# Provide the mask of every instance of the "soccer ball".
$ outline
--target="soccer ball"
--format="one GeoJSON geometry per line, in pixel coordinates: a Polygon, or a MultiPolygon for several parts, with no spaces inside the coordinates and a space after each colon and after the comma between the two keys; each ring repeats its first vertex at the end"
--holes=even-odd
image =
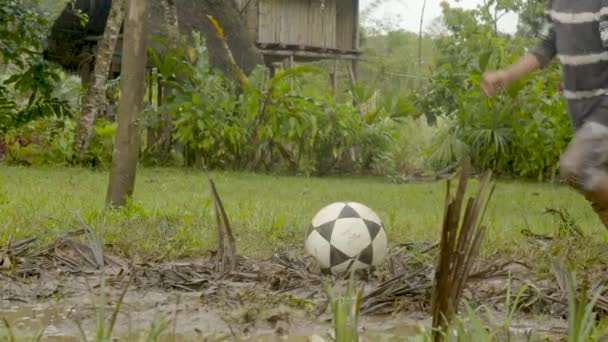
{"type": "Polygon", "coordinates": [[[315,257],[324,272],[337,273],[345,271],[354,260],[351,269],[365,269],[379,264],[385,257],[388,249],[387,236],[381,221],[374,211],[362,204],[354,202],[337,202],[322,208],[314,217],[306,236],[305,245],[306,252],[315,257]]]}

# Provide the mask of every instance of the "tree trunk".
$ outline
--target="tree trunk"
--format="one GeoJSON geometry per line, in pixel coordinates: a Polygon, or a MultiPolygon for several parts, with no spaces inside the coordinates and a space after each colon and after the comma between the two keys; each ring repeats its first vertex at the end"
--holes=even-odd
{"type": "Polygon", "coordinates": [[[124,17],[124,6],[125,0],[113,0],[112,4],[105,28],[103,37],[98,46],[96,54],[94,70],[91,83],[88,87],[87,92],[83,100],[81,116],[75,134],[75,150],[81,163],[85,160],[92,137],[93,130],[95,122],[101,102],[105,93],[104,87],[108,76],[111,63],[124,17]]]}
{"type": "MultiPolygon", "coordinates": [[[[249,74],[254,70],[256,66],[264,63],[262,55],[255,45],[255,38],[246,26],[235,1],[233,0],[199,0],[205,15],[209,15],[215,18],[223,29],[225,33],[226,39],[235,61],[245,74],[249,74]]],[[[230,58],[226,52],[222,43],[218,37],[217,31],[210,21],[203,15],[203,29],[206,40],[209,56],[209,62],[212,67],[221,71],[226,75],[230,77],[235,77],[231,69],[231,65],[230,58]]]]}
{"type": "Polygon", "coordinates": [[[142,115],[144,106],[146,68],[147,57],[146,42],[147,0],[127,0],[127,13],[125,20],[121,67],[121,94],[119,102],[117,120],[118,124],[106,202],[107,207],[114,207],[125,206],[129,197],[133,195],[134,189],[137,163],[139,156],[140,148],[142,115]]]}
{"type": "MultiPolygon", "coordinates": [[[[161,3],[163,7],[165,28],[166,36],[168,40],[170,49],[176,48],[180,37],[179,32],[179,25],[176,5],[174,0],[162,0],[161,3]]],[[[173,126],[172,121],[172,115],[169,110],[164,116],[163,125],[160,134],[160,152],[163,159],[167,158],[171,150],[173,126]]],[[[165,88],[167,94],[170,95],[173,90],[169,88],[165,88]]]]}
{"type": "Polygon", "coordinates": [[[426,4],[426,0],[423,0],[420,21],[419,29],[418,44],[418,64],[419,72],[420,72],[422,65],[422,35],[424,19],[425,10],[426,4]]]}

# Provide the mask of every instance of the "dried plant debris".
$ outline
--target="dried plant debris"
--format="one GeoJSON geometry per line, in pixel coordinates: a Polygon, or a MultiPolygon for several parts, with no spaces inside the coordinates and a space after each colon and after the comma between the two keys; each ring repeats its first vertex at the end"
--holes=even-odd
{"type": "MultiPolygon", "coordinates": [[[[485,210],[494,190],[494,185],[491,181],[492,176],[491,172],[487,172],[481,182],[477,196],[468,200],[465,207],[464,200],[470,175],[470,164],[466,161],[461,171],[455,197],[452,197],[450,180],[447,185],[442,235],[440,243],[440,255],[433,285],[432,306],[433,328],[440,332],[448,325],[458,309],[465,285],[479,251],[486,229],[482,222],[485,210]],[[464,217],[460,216],[464,207],[464,217]]],[[[441,340],[441,334],[435,333],[435,340],[441,340]]]]}
{"type": "MultiPolygon", "coordinates": [[[[317,318],[328,314],[328,304],[322,285],[329,279],[317,269],[312,259],[295,255],[294,251],[278,252],[266,261],[237,256],[235,269],[218,280],[215,257],[194,262],[133,262],[103,254],[104,266],[102,270],[82,230],[79,235],[75,233],[42,247],[33,239],[12,242],[10,247],[0,248],[0,255],[4,255],[11,263],[11,269],[0,269],[0,300],[26,302],[55,297],[79,295],[79,287],[85,288],[86,279],[97,279],[101,271],[107,276],[107,285],[120,292],[128,278],[132,277],[130,291],[145,291],[152,289],[199,294],[204,305],[215,305],[232,309],[242,307],[248,300],[255,304],[281,304],[307,312],[317,318]]],[[[477,264],[470,272],[462,297],[468,301],[502,310],[508,295],[513,299],[519,294],[519,311],[563,317],[567,309],[567,294],[564,279],[556,269],[550,278],[540,276],[523,260],[500,259],[477,264]]],[[[419,311],[430,315],[431,309],[435,266],[433,262],[439,256],[435,244],[413,244],[392,248],[387,262],[373,273],[365,284],[361,307],[361,315],[374,315],[395,314],[401,311],[419,311]]],[[[600,315],[608,314],[608,297],[600,297],[596,304],[600,315]]],[[[601,273],[592,283],[597,290],[608,282],[601,273]]]]}
{"type": "Polygon", "coordinates": [[[222,277],[235,269],[237,260],[237,252],[236,241],[233,234],[232,228],[215,184],[211,177],[209,177],[209,182],[214,205],[218,235],[218,257],[217,268],[219,272],[218,276],[222,277]],[[227,238],[229,251],[226,248],[224,240],[224,235],[227,238]]]}

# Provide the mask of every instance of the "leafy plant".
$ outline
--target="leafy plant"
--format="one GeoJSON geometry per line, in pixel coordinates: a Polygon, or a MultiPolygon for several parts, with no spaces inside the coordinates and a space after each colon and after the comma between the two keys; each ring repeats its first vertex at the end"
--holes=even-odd
{"type": "Polygon", "coordinates": [[[354,269],[351,269],[349,279],[346,288],[344,292],[340,292],[335,288],[326,287],[325,291],[329,300],[333,316],[334,341],[339,342],[357,342],[359,338],[358,326],[360,314],[360,310],[363,294],[363,290],[357,288],[354,269]]]}
{"type": "Polygon", "coordinates": [[[601,289],[595,290],[591,298],[589,295],[588,288],[584,285],[579,297],[576,290],[577,283],[576,278],[576,274],[572,272],[567,272],[568,298],[568,333],[567,342],[598,341],[606,337],[608,330],[608,320],[603,320],[597,325],[596,320],[597,313],[593,310],[601,294],[601,289]]]}

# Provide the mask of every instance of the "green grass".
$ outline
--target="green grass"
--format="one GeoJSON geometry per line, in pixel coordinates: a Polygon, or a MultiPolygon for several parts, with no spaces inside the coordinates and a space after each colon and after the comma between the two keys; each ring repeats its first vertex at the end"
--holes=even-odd
{"type": "MultiPolygon", "coordinates": [[[[133,203],[123,212],[107,212],[103,210],[109,173],[73,168],[22,168],[0,165],[0,244],[6,243],[10,237],[23,238],[47,232],[47,239],[80,227],[78,215],[111,245],[114,253],[129,255],[135,253],[147,256],[168,255],[173,258],[201,255],[215,247],[215,222],[206,174],[200,171],[177,169],[139,169],[133,203]]],[[[239,253],[252,256],[266,256],[274,251],[288,247],[302,250],[304,234],[312,217],[318,209],[333,201],[350,200],[362,202],[374,209],[384,221],[391,244],[417,240],[435,241],[439,238],[446,182],[416,184],[393,184],[378,178],[324,178],[288,177],[225,172],[212,173],[231,221],[235,227],[239,253]]],[[[605,237],[605,230],[582,197],[567,187],[545,184],[510,182],[499,182],[485,219],[490,228],[484,247],[485,252],[517,252],[523,248],[521,230],[526,228],[538,233],[553,233],[554,219],[543,212],[546,207],[565,207],[588,234],[601,242],[605,237]]]]}

